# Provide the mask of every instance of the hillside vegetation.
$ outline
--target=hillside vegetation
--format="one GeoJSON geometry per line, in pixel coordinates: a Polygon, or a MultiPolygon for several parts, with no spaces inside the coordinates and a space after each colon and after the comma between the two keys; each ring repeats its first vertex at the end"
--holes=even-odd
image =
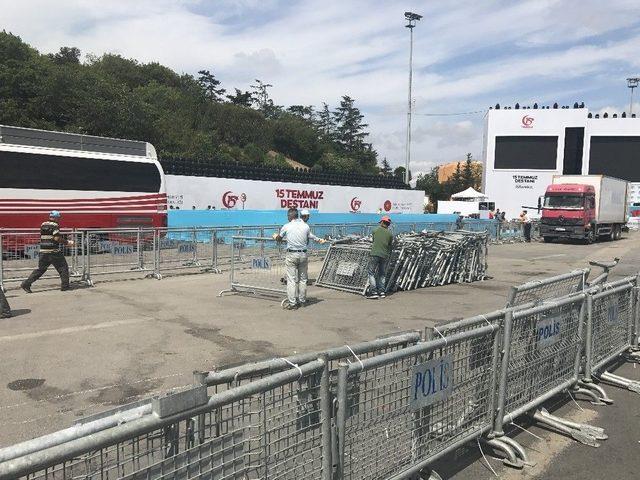
{"type": "Polygon", "coordinates": [[[249,90],[225,89],[210,70],[203,69],[196,75],[180,74],[158,63],[142,63],[113,54],[89,55],[82,62],[80,49],[64,46],[56,54],[42,54],[13,34],[2,31],[0,35],[0,123],[11,125],[148,141],[154,144],[160,156],[191,158],[210,158],[253,165],[287,167],[285,156],[318,171],[333,171],[347,173],[391,173],[386,159],[381,169],[377,165],[377,154],[366,140],[368,127],[353,98],[344,95],[335,110],[325,104],[318,110],[311,106],[293,105],[286,107],[275,104],[269,94],[269,84],[257,79],[249,90]],[[267,154],[271,149],[280,155],[267,154]]]}

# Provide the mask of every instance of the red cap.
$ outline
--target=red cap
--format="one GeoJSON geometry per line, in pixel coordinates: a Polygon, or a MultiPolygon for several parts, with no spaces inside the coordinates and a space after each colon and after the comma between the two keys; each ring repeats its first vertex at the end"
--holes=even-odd
{"type": "Polygon", "coordinates": [[[382,222],[391,223],[391,220],[389,216],[383,216],[380,221],[382,222]]]}

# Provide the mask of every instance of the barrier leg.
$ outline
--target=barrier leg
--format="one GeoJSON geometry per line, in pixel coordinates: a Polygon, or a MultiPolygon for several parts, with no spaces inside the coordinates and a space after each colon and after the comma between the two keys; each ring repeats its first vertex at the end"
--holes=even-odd
{"type": "Polygon", "coordinates": [[[636,393],[640,393],[640,382],[616,375],[607,371],[605,371],[598,377],[603,381],[614,386],[620,387],[636,393]]]}
{"type": "Polygon", "coordinates": [[[613,399],[610,398],[604,389],[595,383],[583,381],[579,381],[576,387],[572,390],[572,394],[575,395],[583,394],[590,398],[590,403],[594,405],[608,405],[613,403],[613,399]]]}
{"type": "Polygon", "coordinates": [[[85,242],[84,246],[85,250],[85,268],[84,272],[83,279],[88,286],[94,286],[91,277],[91,234],[87,231],[85,238],[85,242]]]}
{"type": "Polygon", "coordinates": [[[504,436],[498,440],[506,444],[511,447],[514,451],[521,459],[524,464],[531,467],[535,466],[536,464],[535,462],[531,462],[528,457],[525,450],[517,441],[510,437],[504,436]]]}
{"type": "Polygon", "coordinates": [[[515,468],[520,469],[524,467],[524,462],[518,458],[513,448],[501,439],[494,438],[492,439],[482,439],[482,442],[496,450],[504,454],[503,463],[508,466],[515,468]]]}
{"type": "Polygon", "coordinates": [[[536,410],[531,416],[533,420],[537,422],[552,428],[558,432],[563,434],[585,445],[594,447],[596,448],[600,446],[596,438],[589,434],[581,430],[574,429],[567,426],[556,417],[549,415],[543,415],[540,410],[536,410]]]}
{"type": "Polygon", "coordinates": [[[154,229],[153,234],[153,263],[153,271],[147,275],[147,278],[154,278],[158,280],[162,280],[162,276],[160,272],[160,229],[154,229]]]}
{"type": "Polygon", "coordinates": [[[551,414],[545,408],[541,408],[539,412],[542,417],[551,419],[569,428],[580,430],[584,432],[589,435],[593,436],[597,440],[604,440],[608,439],[608,436],[602,428],[586,424],[575,422],[573,422],[551,414]]]}

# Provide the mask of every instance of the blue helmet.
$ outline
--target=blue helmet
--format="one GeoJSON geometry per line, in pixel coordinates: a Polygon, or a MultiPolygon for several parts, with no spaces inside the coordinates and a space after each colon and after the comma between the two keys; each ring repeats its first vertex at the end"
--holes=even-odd
{"type": "Polygon", "coordinates": [[[54,210],[50,212],[49,217],[52,218],[60,218],[61,216],[60,212],[56,210],[54,210]]]}

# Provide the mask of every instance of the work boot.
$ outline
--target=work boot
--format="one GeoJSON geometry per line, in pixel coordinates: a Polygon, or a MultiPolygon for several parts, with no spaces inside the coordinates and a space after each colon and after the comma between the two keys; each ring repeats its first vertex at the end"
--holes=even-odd
{"type": "Polygon", "coordinates": [[[29,284],[22,282],[21,284],[21,288],[27,293],[32,293],[32,291],[29,284]]]}

